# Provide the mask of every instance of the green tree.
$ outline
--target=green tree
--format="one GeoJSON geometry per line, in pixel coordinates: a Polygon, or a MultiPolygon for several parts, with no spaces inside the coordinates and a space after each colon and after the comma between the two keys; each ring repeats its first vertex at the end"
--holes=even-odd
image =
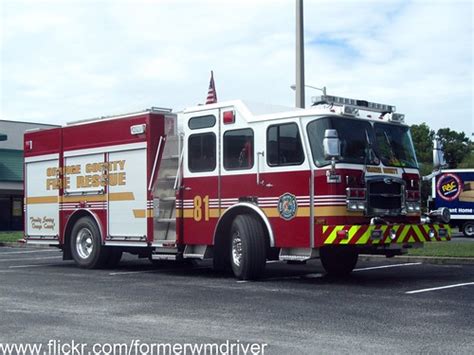
{"type": "Polygon", "coordinates": [[[418,161],[420,163],[423,165],[429,165],[431,170],[432,158],[433,141],[435,134],[435,132],[429,128],[429,126],[425,123],[418,125],[411,125],[411,133],[418,161]]]}
{"type": "MultiPolygon", "coordinates": [[[[429,175],[432,171],[432,158],[433,140],[435,136],[435,132],[429,128],[430,127],[424,122],[419,125],[411,125],[411,133],[415,150],[420,167],[420,172],[421,176],[429,175]]],[[[426,181],[421,184],[421,194],[422,206],[426,206],[426,202],[431,193],[431,181],[426,181]]]]}
{"type": "Polygon", "coordinates": [[[461,168],[474,168],[474,145],[471,141],[471,144],[472,148],[470,154],[464,158],[462,162],[460,163],[458,167],[461,168]]]}
{"type": "Polygon", "coordinates": [[[473,144],[465,134],[464,132],[457,132],[448,128],[443,128],[438,130],[437,135],[442,143],[446,161],[449,165],[450,168],[457,168],[462,161],[469,156],[474,146],[473,144]]]}

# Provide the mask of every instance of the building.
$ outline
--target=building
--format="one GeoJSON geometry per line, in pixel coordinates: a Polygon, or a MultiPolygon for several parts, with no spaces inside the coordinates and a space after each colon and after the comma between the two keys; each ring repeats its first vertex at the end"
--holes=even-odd
{"type": "Polygon", "coordinates": [[[0,230],[23,230],[23,135],[25,131],[35,129],[41,129],[58,127],[53,125],[3,120],[0,120],[0,230]]]}

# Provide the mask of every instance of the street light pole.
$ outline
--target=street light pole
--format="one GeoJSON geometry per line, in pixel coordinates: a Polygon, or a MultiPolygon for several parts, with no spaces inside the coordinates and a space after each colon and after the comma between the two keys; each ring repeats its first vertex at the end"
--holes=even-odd
{"type": "MultiPolygon", "coordinates": [[[[311,85],[306,85],[305,83],[304,87],[306,87],[321,91],[322,91],[323,95],[325,95],[327,94],[327,90],[326,86],[325,86],[321,88],[316,87],[311,85]]],[[[296,90],[296,85],[292,84],[294,85],[292,85],[289,87],[293,90],[296,90]]],[[[474,136],[474,133],[473,134],[474,136]]]]}
{"type": "Polygon", "coordinates": [[[303,108],[305,107],[305,95],[304,64],[304,33],[303,10],[303,0],[296,0],[296,82],[296,96],[296,107],[303,108]]]}

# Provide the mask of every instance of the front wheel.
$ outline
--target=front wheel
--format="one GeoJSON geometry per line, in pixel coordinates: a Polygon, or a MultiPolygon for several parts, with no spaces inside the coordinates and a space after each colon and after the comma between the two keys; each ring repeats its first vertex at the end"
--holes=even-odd
{"type": "Polygon", "coordinates": [[[261,223],[253,215],[239,215],[234,220],[232,224],[231,231],[230,263],[235,276],[242,280],[251,280],[258,279],[264,272],[266,261],[266,248],[265,235],[261,223]]]}
{"type": "Polygon", "coordinates": [[[322,264],[328,275],[335,276],[346,276],[352,272],[357,263],[358,259],[358,255],[357,251],[351,248],[346,247],[342,246],[342,247],[327,246],[320,249],[320,256],[322,264]]]}
{"type": "Polygon", "coordinates": [[[474,237],[474,221],[468,221],[463,224],[463,232],[464,236],[469,237],[474,237]]]}
{"type": "Polygon", "coordinates": [[[97,225],[93,219],[89,217],[81,217],[75,224],[72,230],[70,246],[72,256],[78,266],[82,268],[94,269],[103,267],[107,261],[109,254],[107,249],[102,244],[101,236],[97,225]]]}

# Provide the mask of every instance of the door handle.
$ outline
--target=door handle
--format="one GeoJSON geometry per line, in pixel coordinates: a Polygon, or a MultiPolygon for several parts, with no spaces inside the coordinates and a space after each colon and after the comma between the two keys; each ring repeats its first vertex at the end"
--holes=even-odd
{"type": "Polygon", "coordinates": [[[185,187],[184,188],[185,191],[189,191],[193,189],[192,188],[187,186],[185,187]]]}
{"type": "Polygon", "coordinates": [[[257,185],[264,185],[264,181],[260,179],[260,156],[264,157],[264,151],[260,151],[262,152],[257,152],[257,172],[256,181],[257,185]]]}

